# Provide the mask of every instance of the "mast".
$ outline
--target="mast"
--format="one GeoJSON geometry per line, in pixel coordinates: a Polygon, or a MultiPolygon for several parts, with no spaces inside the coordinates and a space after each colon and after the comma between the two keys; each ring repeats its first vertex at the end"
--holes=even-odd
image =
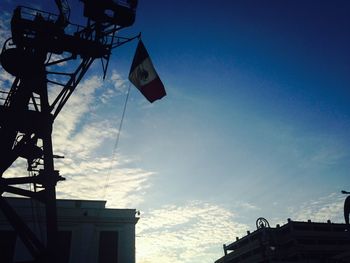
{"type": "Polygon", "coordinates": [[[111,0],[81,0],[84,4],[84,15],[87,19],[86,26],[75,25],[68,21],[70,11],[66,1],[55,0],[60,11],[58,16],[54,14],[27,7],[17,7],[14,11],[11,22],[11,29],[12,37],[5,42],[0,56],[2,67],[16,78],[0,108],[0,208],[18,234],[32,256],[34,262],[56,262],[58,248],[57,240],[56,184],[64,179],[54,167],[54,154],[52,142],[52,131],[54,121],[95,59],[100,59],[103,63],[103,73],[105,77],[112,49],[124,44],[136,38],[117,37],[116,33],[122,29],[130,26],[134,23],[137,1],[118,2],[111,0]],[[46,219],[46,240],[40,240],[4,198],[5,192],[34,199],[40,202],[45,206],[46,219]],[[27,166],[28,176],[12,177],[5,176],[5,173],[18,158],[23,158],[27,160],[27,166]],[[49,99],[49,88],[60,90],[57,96],[49,99]],[[72,61],[79,62],[73,72],[71,67],[61,65],[72,61]],[[52,54],[60,55],[60,59],[54,60],[50,59],[52,54]],[[22,185],[31,184],[31,190],[25,190],[22,185]],[[105,10],[111,11],[106,15],[105,10]]]}

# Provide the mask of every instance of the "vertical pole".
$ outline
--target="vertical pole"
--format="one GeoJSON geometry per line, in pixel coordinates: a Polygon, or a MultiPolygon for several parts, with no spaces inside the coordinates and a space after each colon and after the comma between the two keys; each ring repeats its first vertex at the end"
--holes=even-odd
{"type": "Polygon", "coordinates": [[[56,262],[57,240],[57,235],[58,229],[57,222],[56,199],[56,191],[55,189],[57,180],[56,179],[56,174],[54,170],[53,152],[52,139],[52,133],[53,119],[50,113],[49,101],[48,96],[46,75],[45,67],[43,63],[40,74],[41,76],[41,80],[39,84],[41,91],[40,98],[41,96],[41,111],[45,118],[45,123],[43,123],[43,132],[42,136],[43,144],[44,163],[45,189],[46,196],[45,200],[46,210],[46,217],[47,239],[47,248],[46,252],[44,256],[44,262],[56,262]]]}
{"type": "Polygon", "coordinates": [[[58,229],[57,222],[56,197],[55,186],[56,182],[54,178],[52,178],[54,175],[54,171],[53,160],[48,157],[52,156],[52,144],[51,137],[47,136],[44,140],[44,153],[45,157],[44,160],[45,164],[44,171],[45,177],[47,177],[47,185],[45,186],[46,196],[46,214],[47,236],[47,254],[49,261],[47,262],[55,262],[56,256],[55,256],[57,249],[57,233],[58,229]]]}

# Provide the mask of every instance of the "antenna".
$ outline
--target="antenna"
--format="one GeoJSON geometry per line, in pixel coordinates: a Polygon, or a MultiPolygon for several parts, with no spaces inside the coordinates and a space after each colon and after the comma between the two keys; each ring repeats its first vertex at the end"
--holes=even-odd
{"type": "Polygon", "coordinates": [[[14,10],[11,22],[11,31],[12,37],[5,41],[0,55],[1,63],[4,69],[15,77],[12,86],[0,108],[0,208],[20,237],[35,260],[46,262],[55,262],[57,253],[56,183],[64,179],[54,167],[54,159],[58,156],[53,153],[52,136],[53,122],[58,115],[93,62],[98,58],[102,61],[104,78],[106,74],[112,50],[140,36],[130,38],[117,36],[117,32],[132,25],[135,20],[137,1],[133,0],[126,1],[102,0],[81,0],[84,5],[84,16],[88,19],[85,26],[69,23],[70,10],[66,0],[55,0],[59,10],[59,15],[54,14],[28,7],[20,6],[14,10]],[[35,199],[44,204],[46,211],[46,244],[38,238],[3,197],[4,192],[35,199]],[[15,177],[3,177],[4,174],[18,158],[26,159],[29,176],[15,177]],[[57,96],[49,99],[48,88],[54,88],[59,91],[57,96]],[[21,188],[25,184],[33,184],[32,191],[21,188]],[[59,55],[60,59],[53,59],[53,54],[59,55]],[[73,64],[77,66],[72,70],[73,64]]]}

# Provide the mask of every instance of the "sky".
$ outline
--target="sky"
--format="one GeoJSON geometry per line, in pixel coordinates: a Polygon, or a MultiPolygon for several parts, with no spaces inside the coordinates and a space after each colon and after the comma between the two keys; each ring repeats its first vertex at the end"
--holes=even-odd
{"type": "MultiPolygon", "coordinates": [[[[213,262],[223,255],[222,244],[227,244],[255,229],[255,219],[263,216],[273,225],[287,223],[286,219],[343,222],[342,212],[344,197],[339,190],[350,190],[349,172],[350,164],[350,89],[350,2],[346,0],[281,0],[169,1],[139,0],[135,25],[119,32],[119,36],[133,36],[142,31],[142,39],[167,90],[167,96],[151,104],[132,86],[117,149],[115,145],[127,91],[130,85],[127,79],[137,40],[114,50],[106,78],[102,80],[102,70],[99,62],[95,62],[55,122],[53,135],[54,151],[66,158],[56,160],[55,166],[67,180],[57,185],[58,198],[104,199],[110,208],[135,208],[141,212],[136,228],[136,257],[138,263],[163,262],[213,262]]],[[[38,1],[2,0],[0,4],[0,43],[10,37],[9,22],[13,8],[18,5],[24,5],[58,13],[53,1],[38,1]]],[[[72,12],[71,22],[83,25],[82,3],[76,0],[69,0],[72,12]]],[[[0,88],[7,90],[11,85],[12,77],[0,68],[0,88]]],[[[18,160],[8,175],[20,175],[25,164],[24,160],[18,160]]]]}

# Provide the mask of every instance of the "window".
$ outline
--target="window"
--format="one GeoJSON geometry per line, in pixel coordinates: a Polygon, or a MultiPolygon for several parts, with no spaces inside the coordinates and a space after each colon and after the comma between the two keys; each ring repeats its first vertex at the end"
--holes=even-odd
{"type": "Polygon", "coordinates": [[[3,263],[12,263],[14,254],[16,239],[16,233],[13,231],[0,231],[0,262],[3,263]]]}
{"type": "Polygon", "coordinates": [[[99,246],[99,263],[118,263],[118,232],[116,231],[101,231],[100,233],[99,246]]]}

